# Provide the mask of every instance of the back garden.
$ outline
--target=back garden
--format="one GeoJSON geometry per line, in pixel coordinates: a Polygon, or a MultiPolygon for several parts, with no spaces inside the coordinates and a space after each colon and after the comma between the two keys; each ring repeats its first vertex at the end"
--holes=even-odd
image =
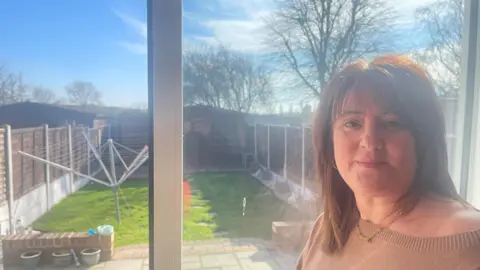
{"type": "MultiPolygon", "coordinates": [[[[198,173],[189,177],[184,186],[184,207],[183,236],[184,240],[203,240],[219,238],[240,238],[244,237],[270,240],[272,232],[272,221],[299,220],[299,215],[296,210],[278,200],[270,191],[247,173],[198,173]]],[[[121,224],[117,226],[114,196],[111,189],[97,184],[90,184],[65,199],[31,225],[35,230],[50,232],[85,232],[101,224],[109,224],[115,227],[115,247],[148,243],[148,179],[131,179],[122,185],[119,191],[121,224]]]]}

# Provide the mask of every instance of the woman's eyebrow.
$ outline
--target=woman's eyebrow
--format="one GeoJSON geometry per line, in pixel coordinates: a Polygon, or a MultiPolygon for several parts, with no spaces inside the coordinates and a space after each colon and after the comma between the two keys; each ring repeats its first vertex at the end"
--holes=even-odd
{"type": "MultiPolygon", "coordinates": [[[[363,115],[364,113],[363,111],[355,110],[343,110],[345,111],[341,111],[339,115],[338,114],[339,117],[353,115],[363,115]]],[[[386,111],[381,114],[384,116],[389,116],[394,115],[396,116],[397,114],[395,112],[391,111],[386,111]]]]}
{"type": "Polygon", "coordinates": [[[354,110],[343,110],[345,111],[341,111],[341,114],[340,112],[339,116],[354,115],[362,115],[363,113],[362,111],[354,110]]]}

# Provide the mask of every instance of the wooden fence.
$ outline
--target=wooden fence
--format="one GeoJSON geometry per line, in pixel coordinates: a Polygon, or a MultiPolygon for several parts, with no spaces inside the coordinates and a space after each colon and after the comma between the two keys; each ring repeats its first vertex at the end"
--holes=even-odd
{"type": "Polygon", "coordinates": [[[256,149],[255,153],[258,163],[262,166],[277,174],[282,176],[286,179],[292,180],[300,185],[303,184],[314,191],[318,191],[319,187],[315,180],[314,159],[312,145],[312,132],[310,127],[283,126],[273,125],[255,125],[254,134],[256,149]]]}
{"type": "MultiPolygon", "coordinates": [[[[50,192],[49,188],[70,172],[47,164],[19,153],[22,152],[86,174],[94,158],[89,152],[87,146],[87,141],[83,135],[85,131],[95,146],[100,144],[103,128],[95,129],[79,126],[69,126],[54,128],[46,126],[41,127],[11,130],[8,126],[0,129],[0,207],[8,207],[9,211],[8,219],[12,220],[16,210],[17,202],[25,196],[45,185],[47,194],[50,192]]],[[[72,182],[68,190],[73,193],[73,187],[80,178],[71,176],[72,182]]],[[[48,196],[41,200],[46,200],[46,206],[52,206],[48,196]]],[[[1,220],[6,220],[6,217],[0,217],[1,220]]]]}

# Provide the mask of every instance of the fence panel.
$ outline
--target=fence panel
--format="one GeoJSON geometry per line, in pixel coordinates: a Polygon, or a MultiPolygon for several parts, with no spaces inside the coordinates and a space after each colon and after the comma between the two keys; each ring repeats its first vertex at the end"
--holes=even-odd
{"type": "MultiPolygon", "coordinates": [[[[68,132],[66,127],[62,127],[58,128],[49,128],[49,135],[50,161],[57,163],[63,166],[69,167],[68,146],[68,139],[67,141],[68,132]]],[[[65,170],[60,169],[50,166],[50,170],[51,182],[59,179],[66,173],[65,170]]]]}
{"type": "Polygon", "coordinates": [[[285,160],[285,128],[281,126],[270,126],[270,170],[276,173],[276,174],[283,175],[283,172],[285,160]]]}
{"type": "Polygon", "coordinates": [[[293,127],[288,127],[287,130],[287,178],[300,184],[301,184],[302,174],[302,132],[301,128],[293,127]]]}
{"type": "Polygon", "coordinates": [[[246,128],[246,144],[245,148],[246,153],[253,154],[255,153],[255,127],[252,125],[248,125],[246,128]]]}
{"type": "Polygon", "coordinates": [[[317,181],[316,174],[315,160],[314,153],[312,136],[312,128],[309,127],[304,129],[306,130],[304,132],[305,140],[305,186],[316,193],[320,195],[320,183],[317,181]]]}
{"type": "Polygon", "coordinates": [[[43,127],[38,128],[20,129],[12,130],[12,149],[13,181],[14,199],[17,199],[45,182],[44,175],[44,167],[42,163],[29,158],[27,158],[19,154],[18,151],[22,151],[39,157],[45,157],[44,132],[43,127]]]}
{"type": "MultiPolygon", "coordinates": [[[[89,137],[91,142],[96,149],[100,152],[100,147],[101,145],[99,140],[103,137],[102,136],[104,128],[102,127],[96,127],[98,128],[91,129],[89,133],[90,133],[89,137]]],[[[90,153],[90,168],[91,174],[95,175],[95,176],[102,170],[99,162],[92,150],[90,153]]],[[[102,162],[106,163],[108,159],[107,155],[102,155],[102,162]]]]}
{"type": "MultiPolygon", "coordinates": [[[[85,127],[73,127],[72,130],[72,135],[74,162],[74,166],[75,170],[85,174],[87,171],[87,164],[88,160],[87,153],[87,142],[83,134],[83,133],[87,131],[85,127]]],[[[75,177],[75,180],[79,180],[81,178],[75,177]]]]}
{"type": "Polygon", "coordinates": [[[267,161],[268,159],[268,127],[263,125],[258,125],[256,126],[257,132],[256,136],[257,144],[257,159],[260,165],[265,166],[263,167],[268,167],[267,161]]]}
{"type": "MultiPolygon", "coordinates": [[[[148,145],[149,139],[149,133],[148,133],[150,129],[148,125],[141,123],[137,124],[117,124],[112,127],[112,139],[113,141],[129,148],[138,152],[142,150],[144,146],[148,145]]],[[[135,159],[136,155],[129,151],[120,147],[121,148],[117,148],[120,154],[126,163],[129,164],[135,159]]]]}

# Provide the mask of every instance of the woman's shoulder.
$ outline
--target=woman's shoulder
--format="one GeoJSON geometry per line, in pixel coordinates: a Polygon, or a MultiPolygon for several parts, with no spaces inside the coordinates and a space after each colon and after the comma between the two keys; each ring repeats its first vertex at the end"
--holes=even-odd
{"type": "Polygon", "coordinates": [[[448,218],[447,217],[445,222],[443,228],[445,234],[459,234],[469,232],[480,231],[480,211],[472,207],[463,207],[455,209],[448,218]]]}
{"type": "Polygon", "coordinates": [[[424,199],[423,203],[419,205],[418,209],[410,218],[406,218],[404,226],[400,226],[406,229],[405,233],[423,237],[441,237],[462,234],[469,232],[480,231],[480,211],[468,203],[449,199],[440,199],[435,197],[432,199],[430,198],[424,199]],[[412,224],[415,226],[405,226],[408,224],[412,224]]]}

